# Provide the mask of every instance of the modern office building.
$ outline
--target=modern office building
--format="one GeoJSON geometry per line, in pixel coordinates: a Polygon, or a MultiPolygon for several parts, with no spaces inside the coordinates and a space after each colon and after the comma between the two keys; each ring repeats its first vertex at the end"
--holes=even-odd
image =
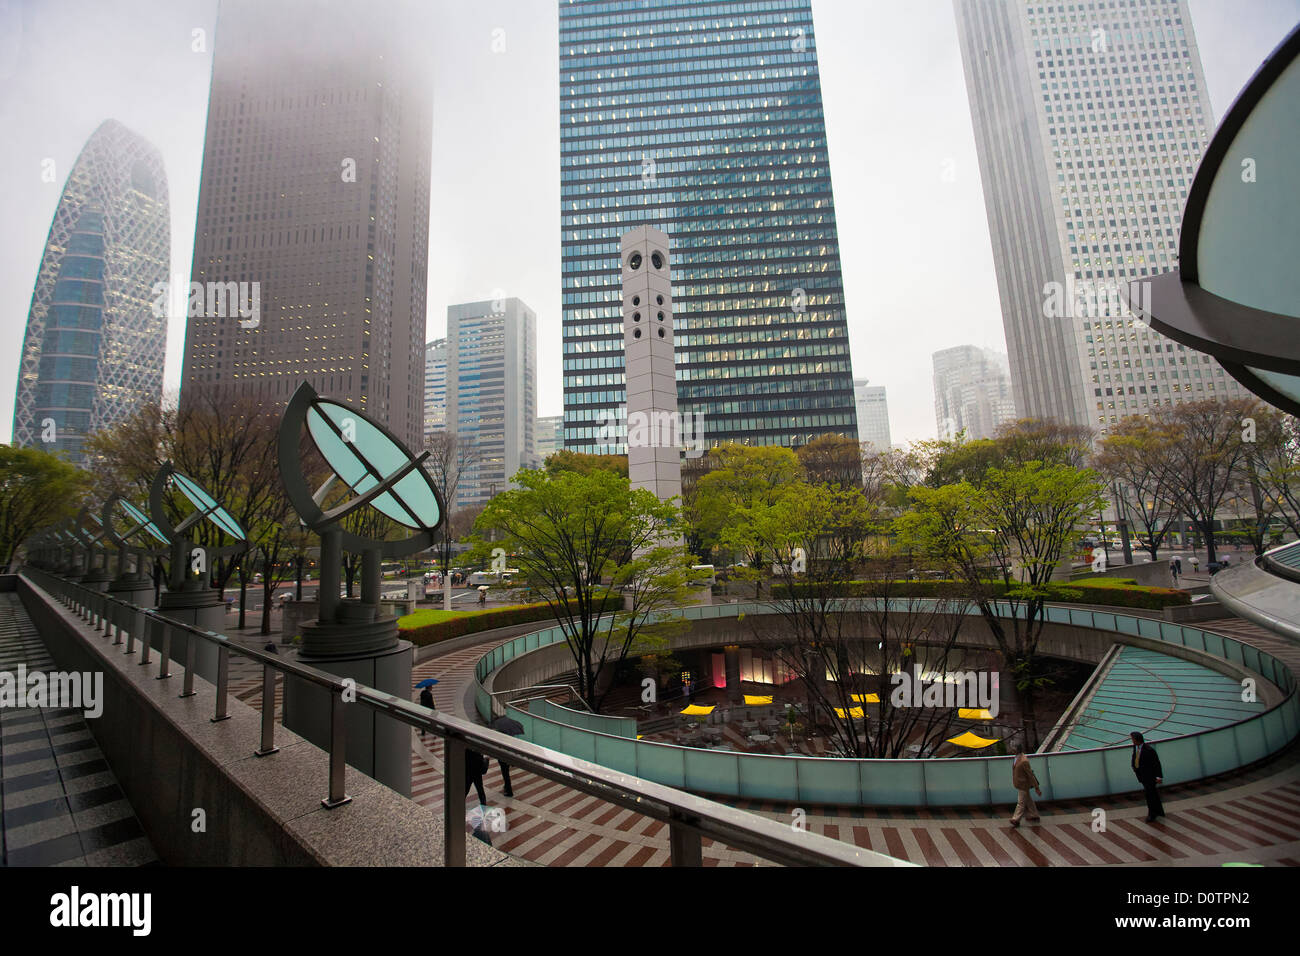
{"type": "Polygon", "coordinates": [[[884,386],[869,386],[867,380],[853,380],[859,442],[870,443],[878,451],[888,451],[891,447],[891,441],[886,390],[884,386]]]}
{"type": "Polygon", "coordinates": [[[547,458],[563,448],[563,415],[539,417],[536,422],[535,435],[536,457],[539,466],[544,465],[547,458]]]}
{"type": "Polygon", "coordinates": [[[1186,0],[1029,0],[956,0],[956,13],[1010,359],[1014,404],[1020,416],[1053,418],[1099,429],[1160,404],[1245,394],[1213,359],[1163,337],[1135,319],[1120,294],[1132,283],[1170,270],[1175,262],[1183,205],[1214,122],[1186,0]]]}
{"type": "Polygon", "coordinates": [[[1011,386],[1008,358],[1005,354],[971,345],[962,345],[933,353],[933,379],[937,433],[940,439],[952,439],[963,432],[967,440],[992,438],[1001,425],[1015,420],[1016,415],[1011,386]]]}
{"type": "Polygon", "coordinates": [[[12,437],[13,444],[66,452],[70,460],[83,464],[82,443],[87,435],[121,421],[145,403],[161,401],[167,334],[165,308],[155,307],[169,268],[170,241],[168,187],[161,156],[156,148],[115,120],[107,120],[94,131],[71,169],[54,214],[37,275],[20,357],[12,437]]]}
{"type": "Polygon", "coordinates": [[[840,260],[810,0],[653,0],[560,0],[561,162],[564,418],[564,446],[584,452],[626,453],[626,388],[620,300],[619,237],[634,227],[649,225],[669,234],[674,264],[675,355],[679,413],[685,418],[702,415],[706,441],[797,446],[823,434],[857,435],[840,260]]]}
{"type": "Polygon", "coordinates": [[[285,403],[303,379],[322,394],[353,405],[382,421],[413,447],[422,443],[428,217],[432,126],[432,80],[421,4],[400,0],[360,5],[340,2],[223,0],[218,14],[191,280],[205,290],[228,288],[243,308],[208,308],[188,317],[181,401],[204,389],[274,407],[285,403]]]}
{"type": "Polygon", "coordinates": [[[447,347],[445,338],[428,343],[426,347],[424,371],[424,435],[426,439],[434,432],[442,429],[446,426],[447,396],[447,347]]]}
{"type": "Polygon", "coordinates": [[[475,449],[474,459],[462,476],[453,505],[454,510],[482,506],[496,494],[505,490],[518,469],[537,467],[535,439],[537,358],[535,312],[516,297],[449,306],[446,343],[447,364],[446,381],[447,427],[455,429],[459,438],[475,449]]]}

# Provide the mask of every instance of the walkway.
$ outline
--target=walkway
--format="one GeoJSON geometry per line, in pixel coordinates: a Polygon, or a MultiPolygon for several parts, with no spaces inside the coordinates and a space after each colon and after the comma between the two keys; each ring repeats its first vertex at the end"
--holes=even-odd
{"type": "MultiPolygon", "coordinates": [[[[82,711],[57,708],[4,708],[0,708],[0,862],[5,866],[132,866],[158,863],[157,857],[89,730],[82,711]]],[[[15,674],[20,664],[30,671],[52,671],[55,666],[15,592],[0,593],[0,671],[15,674]]]]}
{"type": "MultiPolygon", "coordinates": [[[[1146,808],[1140,793],[1101,802],[1073,801],[1044,805],[1042,823],[1013,829],[1006,823],[1012,808],[994,817],[987,808],[919,810],[806,807],[806,824],[810,830],[921,864],[938,866],[1215,865],[1230,861],[1300,866],[1300,745],[1293,745],[1288,752],[1259,767],[1164,790],[1167,817],[1152,826],[1145,823],[1146,808]]],[[[489,802],[506,810],[508,831],[493,836],[496,847],[544,865],[667,866],[670,857],[664,825],[528,774],[513,772],[514,799],[502,796],[500,771],[494,765],[486,781],[489,802]]],[[[441,683],[434,688],[437,705],[465,716],[474,663],[501,640],[497,639],[417,664],[414,678],[437,677],[441,683]]],[[[420,741],[414,732],[414,800],[430,807],[441,806],[441,743],[420,741]]],[[[1247,641],[1281,658],[1300,674],[1300,649],[1249,623],[1234,619],[1200,625],[1247,641]]],[[[754,857],[705,842],[705,865],[754,865],[754,857]]],[[[793,821],[796,808],[765,802],[726,801],[777,820],[793,821]]]]}

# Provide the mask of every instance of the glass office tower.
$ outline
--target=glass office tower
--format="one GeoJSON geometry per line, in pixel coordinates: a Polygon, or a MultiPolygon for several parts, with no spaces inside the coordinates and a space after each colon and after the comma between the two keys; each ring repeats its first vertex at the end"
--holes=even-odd
{"type": "Polygon", "coordinates": [[[167,330],[165,313],[154,307],[159,285],[166,281],[169,264],[169,210],[167,182],[160,153],[154,146],[115,120],[107,120],[94,131],[71,170],[53,218],[33,292],[20,361],[13,427],[13,444],[66,453],[71,461],[84,465],[81,447],[87,435],[122,421],[144,403],[161,401],[167,330]]]}
{"type": "Polygon", "coordinates": [[[810,0],[648,0],[560,0],[564,447],[592,453],[625,453],[626,428],[610,429],[626,400],[621,313],[619,238],[637,225],[653,225],[671,236],[678,407],[684,419],[702,414],[706,441],[798,446],[822,434],[858,435],[840,263],[810,0]],[[617,445],[600,444],[600,436],[620,435],[617,445]]]}

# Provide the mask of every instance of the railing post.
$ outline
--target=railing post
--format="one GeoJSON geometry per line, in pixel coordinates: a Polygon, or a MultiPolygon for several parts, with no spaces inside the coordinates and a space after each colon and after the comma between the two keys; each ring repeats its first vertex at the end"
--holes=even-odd
{"type": "Polygon", "coordinates": [[[123,608],[114,602],[112,616],[112,631],[114,638],[114,645],[119,645],[123,644],[122,624],[123,612],[123,608]]]}
{"type": "Polygon", "coordinates": [[[448,867],[464,867],[466,859],[466,810],[465,743],[447,736],[444,740],[444,836],[445,848],[444,865],[448,867]]]}
{"type": "Polygon", "coordinates": [[[330,763],[329,774],[329,796],[321,802],[329,810],[347,803],[352,799],[345,794],[345,780],[346,770],[345,751],[346,729],[344,710],[345,706],[340,689],[330,690],[331,702],[330,763]]]}
{"type": "Polygon", "coordinates": [[[157,628],[161,626],[159,620],[155,615],[146,613],[145,620],[142,630],[142,651],[140,665],[146,666],[151,662],[152,638],[157,628]]]}
{"type": "Polygon", "coordinates": [[[172,631],[172,625],[167,621],[162,619],[162,644],[160,652],[159,672],[156,679],[165,679],[171,676],[170,670],[172,631]]]}
{"type": "Polygon", "coordinates": [[[262,757],[278,752],[279,748],[274,745],[274,697],[276,678],[276,672],[270,665],[263,663],[261,731],[261,744],[259,750],[255,751],[255,756],[262,757]]]}
{"type": "Polygon", "coordinates": [[[127,638],[125,653],[129,655],[134,654],[134,648],[137,638],[142,638],[147,646],[147,637],[144,637],[145,623],[145,615],[143,609],[137,607],[133,609],[131,626],[127,638]]]}
{"type": "Polygon", "coordinates": [[[679,822],[682,818],[673,810],[669,833],[671,865],[675,867],[702,867],[702,839],[698,832],[688,829],[679,822]]]}
{"type": "Polygon", "coordinates": [[[198,636],[190,630],[185,632],[186,640],[185,665],[182,694],[178,695],[182,698],[194,696],[195,692],[193,688],[198,636]]]}
{"type": "Polygon", "coordinates": [[[218,647],[218,659],[216,693],[216,710],[211,722],[220,722],[229,718],[227,702],[229,675],[229,660],[230,654],[229,647],[223,644],[218,647]]]}

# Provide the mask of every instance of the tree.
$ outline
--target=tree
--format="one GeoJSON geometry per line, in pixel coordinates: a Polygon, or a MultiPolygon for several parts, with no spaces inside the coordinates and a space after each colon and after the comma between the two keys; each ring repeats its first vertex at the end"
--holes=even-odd
{"type": "Polygon", "coordinates": [[[1243,464],[1255,504],[1256,519],[1252,537],[1256,553],[1262,553],[1267,547],[1270,527],[1278,521],[1300,538],[1300,418],[1260,405],[1253,413],[1253,429],[1243,429],[1244,447],[1243,464]]]}
{"type": "Polygon", "coordinates": [[[442,494],[446,511],[435,550],[444,575],[449,573],[453,543],[459,539],[458,531],[468,530],[453,520],[453,512],[457,495],[463,476],[480,462],[478,445],[471,439],[448,430],[433,432],[426,440],[425,449],[430,452],[424,467],[442,494]]]}
{"type": "Polygon", "coordinates": [[[61,457],[38,449],[0,445],[0,552],[6,573],[12,569],[16,552],[35,531],[74,518],[90,488],[90,476],[61,457]]]}
{"type": "Polygon", "coordinates": [[[667,634],[682,623],[667,619],[662,613],[686,600],[692,560],[679,541],[681,522],[675,502],[661,502],[647,489],[632,489],[627,479],[601,467],[587,473],[522,470],[513,479],[515,486],[496,496],[485,507],[476,524],[475,557],[485,561],[497,548],[512,556],[525,583],[544,599],[562,630],[576,669],[579,696],[598,713],[608,690],[601,678],[611,676],[628,656],[661,649],[667,634]]]}
{"type": "Polygon", "coordinates": [[[862,446],[852,439],[833,434],[825,434],[798,448],[796,453],[809,482],[848,487],[860,487],[863,481],[862,458],[862,446]]]}
{"type": "Polygon", "coordinates": [[[1218,513],[1241,477],[1240,473],[1246,453],[1243,435],[1245,424],[1258,410],[1258,404],[1250,399],[1217,400],[1211,399],[1162,408],[1154,420],[1177,435],[1167,455],[1158,462],[1161,478],[1170,491],[1181,512],[1187,515],[1206,541],[1208,562],[1216,561],[1214,526],[1218,513]]]}
{"type": "Polygon", "coordinates": [[[724,534],[726,545],[742,550],[759,550],[780,556],[771,602],[774,615],[760,617],[753,626],[757,642],[771,654],[779,669],[793,674],[803,686],[811,719],[826,730],[841,754],[859,757],[899,756],[910,741],[932,747],[951,724],[953,712],[891,706],[892,674],[909,667],[916,647],[922,640],[935,646],[927,665],[943,669],[962,619],[933,602],[913,598],[905,613],[897,609],[900,563],[880,544],[881,514],[859,488],[800,481],[785,487],[777,500],[743,508],[724,534]],[[870,727],[866,714],[873,693],[878,716],[870,727]]]}
{"type": "Polygon", "coordinates": [[[949,576],[961,582],[977,607],[1014,677],[1019,696],[1026,744],[1032,749],[1039,742],[1034,709],[1035,692],[1043,679],[1036,656],[1043,628],[1049,584],[1081,521],[1102,507],[1101,482],[1092,470],[1032,461],[990,467],[977,485],[965,480],[936,488],[919,486],[911,490],[915,508],[894,523],[902,545],[930,559],[949,576]],[[1007,616],[997,614],[996,602],[1005,601],[1011,613],[1007,616]]]}
{"type": "MultiPolygon", "coordinates": [[[[731,443],[710,450],[705,457],[710,466],[708,471],[696,481],[689,494],[686,508],[691,529],[700,549],[711,551],[719,546],[727,529],[744,520],[739,517],[741,510],[774,504],[790,486],[800,481],[802,468],[794,451],[780,446],[748,446],[731,443]]],[[[733,537],[732,557],[741,559],[742,568],[733,569],[733,575],[755,581],[757,598],[761,592],[766,552],[759,543],[754,542],[755,550],[736,550],[735,543],[749,539],[733,537]]]]}
{"type": "Polygon", "coordinates": [[[548,475],[558,475],[565,472],[575,472],[581,474],[588,474],[598,470],[608,471],[626,478],[628,474],[628,460],[626,455],[602,455],[586,454],[564,449],[560,449],[546,459],[543,469],[548,475]]]}
{"type": "Polygon", "coordinates": [[[1158,560],[1158,550],[1177,518],[1176,497],[1168,483],[1174,471],[1166,465],[1178,439],[1178,432],[1168,424],[1137,415],[1124,417],[1099,443],[1094,462],[1096,470],[1117,486],[1116,500],[1120,513],[1140,531],[1141,543],[1153,561],[1158,560]]]}

